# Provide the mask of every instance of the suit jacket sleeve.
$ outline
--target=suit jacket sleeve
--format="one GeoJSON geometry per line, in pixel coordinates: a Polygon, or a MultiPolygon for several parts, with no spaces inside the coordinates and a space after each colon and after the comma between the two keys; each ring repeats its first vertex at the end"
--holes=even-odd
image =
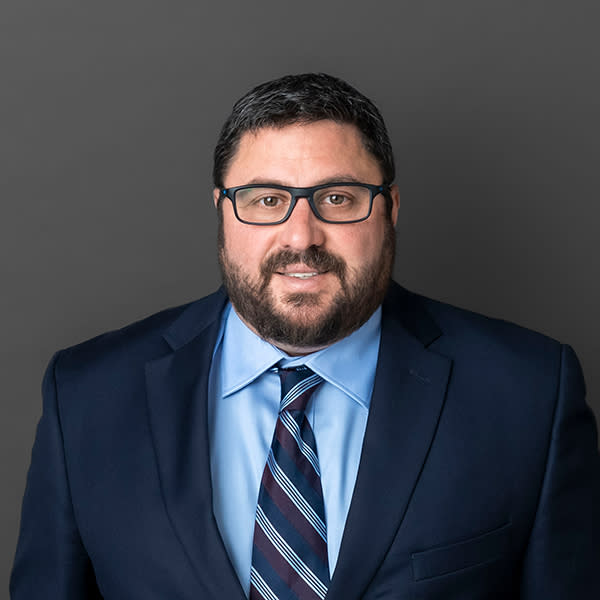
{"type": "Polygon", "coordinates": [[[572,349],[566,345],[562,348],[561,367],[554,418],[544,478],[535,519],[524,563],[521,596],[524,600],[564,598],[600,598],[600,458],[598,453],[596,428],[593,414],[585,402],[585,387],[579,363],[572,349]]]}
{"type": "Polygon", "coordinates": [[[56,381],[56,369],[60,356],[59,352],[49,364],[43,382],[44,405],[42,418],[39,423],[23,502],[20,534],[10,585],[11,600],[84,600],[100,598],[90,561],[79,534],[72,505],[65,462],[56,381]]]}

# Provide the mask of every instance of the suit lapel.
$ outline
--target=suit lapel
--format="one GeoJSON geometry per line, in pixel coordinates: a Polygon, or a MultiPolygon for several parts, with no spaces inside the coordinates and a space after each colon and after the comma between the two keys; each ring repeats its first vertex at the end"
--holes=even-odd
{"type": "Polygon", "coordinates": [[[400,525],[435,433],[443,403],[451,365],[450,360],[427,350],[426,346],[441,334],[433,322],[412,301],[408,293],[394,285],[384,307],[381,344],[373,394],[355,489],[346,524],[338,561],[327,597],[330,600],[351,600],[360,598],[380,565],[400,525]]]}
{"type": "Polygon", "coordinates": [[[169,330],[165,337],[175,351],[146,365],[146,376],[149,416],[162,490],[167,512],[177,536],[182,544],[200,583],[199,597],[245,599],[244,594],[230,562],[213,516],[208,433],[208,378],[211,360],[220,325],[219,317],[226,297],[222,293],[192,305],[169,330]]]}

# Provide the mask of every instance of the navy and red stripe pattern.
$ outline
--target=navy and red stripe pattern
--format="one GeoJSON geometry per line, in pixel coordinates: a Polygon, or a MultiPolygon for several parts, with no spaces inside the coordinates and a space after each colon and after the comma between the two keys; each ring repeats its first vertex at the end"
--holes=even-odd
{"type": "Polygon", "coordinates": [[[250,600],[324,600],[329,583],[326,524],[318,458],[314,435],[305,416],[305,409],[312,393],[323,380],[306,367],[292,369],[278,369],[282,387],[282,400],[272,444],[262,478],[257,507],[251,574],[250,600]]]}

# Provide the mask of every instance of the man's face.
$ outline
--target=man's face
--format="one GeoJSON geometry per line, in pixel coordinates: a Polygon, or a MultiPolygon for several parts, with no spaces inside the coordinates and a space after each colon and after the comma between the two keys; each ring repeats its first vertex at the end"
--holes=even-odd
{"type": "MultiPolygon", "coordinates": [[[[398,208],[398,189],[393,185],[391,215],[387,214],[385,196],[375,196],[371,216],[362,223],[332,224],[317,220],[305,198],[301,198],[287,221],[279,225],[261,226],[244,224],[237,220],[230,199],[222,199],[221,230],[219,236],[219,258],[224,281],[235,309],[248,326],[261,336],[290,354],[304,354],[326,346],[346,336],[365,322],[381,302],[390,279],[395,245],[394,227],[398,208]]],[[[378,185],[382,183],[382,173],[377,161],[365,148],[356,127],[331,121],[319,121],[314,123],[262,129],[242,135],[238,148],[225,175],[224,186],[230,187],[254,183],[272,183],[296,187],[307,187],[329,182],[351,180],[378,185]]],[[[219,190],[214,191],[216,204],[219,190]]]]}

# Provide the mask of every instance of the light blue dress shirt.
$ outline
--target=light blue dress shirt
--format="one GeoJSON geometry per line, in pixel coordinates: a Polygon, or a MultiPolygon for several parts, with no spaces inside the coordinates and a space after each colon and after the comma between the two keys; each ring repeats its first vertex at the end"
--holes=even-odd
{"type": "Polygon", "coordinates": [[[242,322],[230,304],[224,312],[220,336],[215,348],[209,383],[210,402],[209,407],[211,470],[213,490],[213,509],[220,532],[234,568],[247,595],[250,587],[250,573],[256,508],[261,479],[278,416],[280,399],[280,383],[278,375],[267,370],[277,363],[287,367],[305,364],[324,379],[311,398],[306,414],[315,436],[320,465],[327,529],[329,566],[331,575],[335,568],[347,515],[356,479],[374,381],[381,330],[381,308],[356,332],[325,349],[305,356],[291,357],[255,334],[242,322]]]}

